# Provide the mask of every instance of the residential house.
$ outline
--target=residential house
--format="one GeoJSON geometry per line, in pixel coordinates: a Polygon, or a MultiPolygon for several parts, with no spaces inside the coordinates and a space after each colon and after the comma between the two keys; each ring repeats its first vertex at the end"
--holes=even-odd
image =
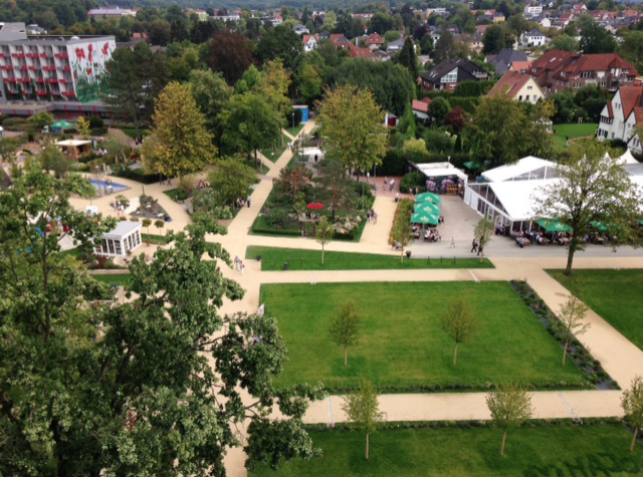
{"type": "Polygon", "coordinates": [[[577,16],[581,15],[583,13],[587,12],[587,8],[585,4],[583,3],[577,3],[572,6],[572,12],[577,16]]]}
{"type": "Polygon", "coordinates": [[[532,76],[528,74],[524,74],[517,71],[507,71],[497,83],[493,87],[487,95],[489,98],[499,94],[507,94],[511,99],[522,102],[529,102],[533,104],[537,103],[539,100],[544,99],[545,95],[532,76]]]}
{"type": "Polygon", "coordinates": [[[485,24],[487,25],[477,25],[476,28],[476,33],[483,35],[486,32],[487,28],[491,25],[485,24]]]}
{"type": "Polygon", "coordinates": [[[636,126],[643,123],[643,87],[639,86],[624,86],[620,87],[612,99],[602,110],[596,135],[599,141],[608,140],[621,140],[627,143],[629,149],[638,152],[642,152],[641,140],[636,129],[636,126]]]}
{"type": "Polygon", "coordinates": [[[527,61],[513,61],[509,69],[509,71],[516,71],[525,74],[529,74],[529,73],[531,69],[531,63],[533,62],[527,61]]]}
{"type": "Polygon", "coordinates": [[[380,56],[376,56],[373,51],[369,48],[361,48],[357,46],[352,43],[342,34],[330,34],[330,40],[337,48],[341,48],[347,50],[351,58],[360,58],[377,60],[383,58],[380,56]]]}
{"type": "Polygon", "coordinates": [[[297,34],[301,36],[302,35],[307,35],[311,32],[303,25],[297,25],[293,27],[293,31],[297,34]]]}
{"type": "Polygon", "coordinates": [[[355,18],[357,18],[363,20],[365,23],[369,21],[375,14],[376,13],[352,13],[354,14],[350,14],[355,18]]]}
{"type": "Polygon", "coordinates": [[[586,55],[558,50],[551,50],[532,62],[530,73],[535,79],[538,85],[548,94],[559,92],[569,88],[575,91],[585,85],[592,84],[611,91],[615,91],[621,86],[633,85],[637,74],[636,68],[617,54],[596,54],[586,55]]]}
{"type": "Polygon", "coordinates": [[[399,39],[388,43],[386,50],[386,51],[390,56],[390,54],[394,54],[400,51],[403,48],[405,41],[404,37],[399,39]]]}
{"type": "Polygon", "coordinates": [[[537,3],[533,3],[524,7],[524,14],[525,16],[530,15],[537,15],[541,14],[543,10],[543,6],[537,3]]]}
{"type": "Polygon", "coordinates": [[[543,18],[535,19],[534,20],[534,21],[544,28],[548,28],[552,27],[552,23],[550,18],[546,17],[541,17],[543,18]]]}
{"type": "Polygon", "coordinates": [[[534,28],[534,29],[521,35],[521,45],[531,47],[537,47],[544,46],[549,40],[538,28],[534,28]]]}
{"type": "Polygon", "coordinates": [[[486,62],[494,64],[497,75],[501,75],[509,70],[513,62],[527,62],[527,56],[526,52],[506,48],[501,50],[499,54],[495,55],[488,55],[486,58],[486,62]]]}
{"type": "Polygon", "coordinates": [[[412,100],[412,110],[414,115],[418,118],[426,121],[429,117],[428,109],[432,101],[430,98],[424,98],[421,100],[412,100]]]}
{"type": "Polygon", "coordinates": [[[26,31],[27,35],[46,35],[48,31],[36,24],[31,24],[26,26],[26,31]]]}
{"type": "Polygon", "coordinates": [[[201,21],[207,21],[209,17],[208,13],[203,9],[199,9],[189,8],[184,10],[185,13],[188,17],[193,14],[197,15],[198,19],[201,21]]]}
{"type": "Polygon", "coordinates": [[[212,18],[220,20],[224,22],[230,21],[235,22],[240,21],[241,19],[240,13],[234,12],[233,12],[226,15],[216,15],[212,18]]]}
{"type": "Polygon", "coordinates": [[[458,59],[456,60],[446,61],[441,63],[429,71],[421,74],[420,78],[421,86],[424,91],[442,90],[443,91],[453,91],[458,84],[465,81],[481,81],[489,79],[489,74],[484,70],[471,61],[464,59],[458,59]]]}
{"type": "Polygon", "coordinates": [[[569,12],[565,12],[561,14],[560,14],[558,18],[556,19],[552,25],[558,28],[563,28],[569,24],[573,19],[574,21],[574,17],[573,13],[569,12]]]}
{"type": "Polygon", "coordinates": [[[366,46],[372,50],[378,49],[379,47],[383,46],[385,42],[383,38],[378,34],[376,33],[372,33],[366,40],[366,46]]]}
{"type": "Polygon", "coordinates": [[[99,8],[95,9],[90,9],[88,12],[88,17],[97,19],[106,18],[120,18],[124,16],[136,16],[138,10],[132,9],[110,8],[99,8]]]}
{"type": "Polygon", "coordinates": [[[471,37],[471,41],[470,45],[471,49],[477,53],[477,54],[481,54],[484,45],[483,44],[483,39],[484,35],[480,33],[476,33],[471,37]]]}
{"type": "Polygon", "coordinates": [[[317,48],[319,43],[319,35],[303,35],[304,51],[306,52],[310,52],[317,48]]]}

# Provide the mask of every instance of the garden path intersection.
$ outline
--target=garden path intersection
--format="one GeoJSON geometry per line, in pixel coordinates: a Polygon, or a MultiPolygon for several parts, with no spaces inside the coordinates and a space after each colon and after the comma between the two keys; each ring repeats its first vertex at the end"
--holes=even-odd
{"type": "MultiPolygon", "coordinates": [[[[259,304],[261,284],[312,284],[351,282],[476,282],[525,280],[554,313],[558,313],[561,304],[570,293],[544,270],[565,268],[564,256],[547,257],[545,248],[541,248],[543,256],[510,256],[500,253],[496,255],[492,247],[487,251],[495,269],[438,269],[264,272],[257,260],[246,260],[244,275],[222,263],[222,273],[238,282],[246,291],[244,298],[235,302],[225,301],[220,313],[248,312],[255,313],[259,304]]],[[[379,397],[380,409],[389,421],[465,420],[490,420],[484,392],[404,394],[384,394],[379,397]]],[[[292,158],[292,151],[288,148],[275,163],[259,157],[267,170],[251,195],[251,206],[241,209],[229,226],[226,236],[212,236],[210,240],[220,242],[231,256],[245,257],[247,246],[284,247],[297,249],[320,250],[320,246],[314,239],[271,237],[250,234],[251,227],[273,187],[273,181],[292,158]]],[[[591,324],[588,332],[577,338],[601,364],[604,369],[622,388],[626,388],[636,375],[643,375],[643,352],[603,319],[590,309],[586,320],[591,324]]],[[[621,416],[621,390],[593,390],[567,391],[536,391],[531,395],[535,418],[579,418],[621,416]]],[[[389,233],[396,206],[393,194],[384,194],[380,191],[373,206],[380,216],[377,224],[368,223],[359,242],[332,241],[326,245],[326,251],[356,252],[400,256],[388,246],[389,233]]],[[[590,257],[579,254],[573,265],[578,269],[643,268],[643,252],[628,252],[626,257],[605,249],[604,256],[590,257]]],[[[311,403],[304,419],[306,423],[332,424],[345,421],[346,417],[341,408],[342,396],[329,396],[324,400],[311,403]]],[[[154,196],[172,217],[172,222],[166,225],[168,229],[180,231],[189,223],[189,217],[181,205],[174,202],[162,192],[173,187],[154,184],[144,186],[145,193],[154,196]]],[[[247,475],[243,465],[245,457],[240,449],[232,449],[226,457],[228,476],[239,477],[247,475]]],[[[118,182],[131,187],[122,194],[129,198],[139,197],[142,185],[118,178],[118,182]]],[[[109,196],[92,201],[103,214],[112,214],[109,196]]],[[[459,239],[457,254],[463,256],[470,250],[470,236],[459,239]]],[[[81,199],[74,199],[74,206],[84,209],[88,203],[81,199]]],[[[303,130],[307,135],[316,127],[312,120],[303,130]]],[[[153,248],[141,247],[138,252],[149,253],[153,248]]]]}

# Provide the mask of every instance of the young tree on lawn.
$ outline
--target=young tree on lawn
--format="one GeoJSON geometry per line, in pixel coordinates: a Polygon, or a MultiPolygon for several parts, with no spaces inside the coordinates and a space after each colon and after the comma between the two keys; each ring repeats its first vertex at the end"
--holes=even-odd
{"type": "Polygon", "coordinates": [[[143,149],[146,168],[168,177],[181,177],[186,174],[202,170],[205,166],[213,161],[216,149],[212,143],[212,136],[206,129],[205,117],[198,107],[192,94],[191,85],[172,82],[160,93],[153,118],[154,122],[150,137],[146,139],[147,147],[143,149]]]}
{"type": "Polygon", "coordinates": [[[626,421],[634,428],[634,434],[631,442],[630,451],[632,452],[634,449],[639,430],[643,427],[643,380],[640,376],[636,376],[632,381],[630,389],[626,390],[623,392],[621,404],[624,411],[626,421]]]}
{"type": "Polygon", "coordinates": [[[150,233],[149,228],[152,224],[152,220],[148,218],[142,220],[142,226],[146,228],[148,237],[146,241],[148,246],[149,246],[150,242],[149,237],[150,233]]]}
{"type": "Polygon", "coordinates": [[[510,427],[516,427],[526,420],[531,418],[533,411],[531,404],[531,396],[524,390],[512,385],[506,385],[498,388],[496,392],[488,394],[486,400],[489,409],[493,420],[503,431],[503,435],[500,455],[504,457],[504,454],[507,432],[510,427]]]}
{"type": "Polygon", "coordinates": [[[393,226],[392,235],[393,240],[399,244],[400,244],[401,262],[402,264],[404,261],[404,253],[405,247],[409,244],[410,240],[411,228],[410,217],[406,214],[399,214],[393,226]]]}
{"type": "Polygon", "coordinates": [[[216,195],[220,206],[228,205],[234,207],[238,198],[246,198],[247,189],[255,182],[256,174],[254,170],[246,165],[241,158],[235,157],[218,159],[213,169],[209,176],[210,187],[216,195]]]}
{"type": "Polygon", "coordinates": [[[317,227],[316,240],[321,244],[322,248],[321,264],[324,265],[325,244],[331,242],[335,231],[333,226],[328,220],[326,216],[323,216],[320,221],[317,227]]]}
{"type": "Polygon", "coordinates": [[[574,230],[569,246],[565,275],[570,276],[572,272],[573,260],[576,252],[584,249],[585,244],[583,238],[591,233],[591,223],[599,223],[607,229],[606,233],[610,239],[610,244],[614,249],[620,244],[627,244],[636,235],[636,221],[639,214],[640,190],[630,179],[616,153],[602,143],[593,142],[571,147],[571,159],[562,161],[556,169],[559,180],[545,188],[541,197],[537,199],[536,216],[556,220],[566,224],[574,230]]]}
{"type": "Polygon", "coordinates": [[[486,218],[482,218],[476,225],[474,230],[474,234],[477,239],[479,244],[480,254],[480,261],[484,256],[484,250],[486,246],[490,240],[494,230],[493,222],[486,218]]]}
{"type": "Polygon", "coordinates": [[[312,177],[312,172],[308,168],[301,164],[300,164],[292,168],[283,168],[280,172],[280,176],[275,185],[281,190],[288,194],[294,201],[300,192],[310,185],[312,177]]]}
{"type": "Polygon", "coordinates": [[[58,147],[53,145],[47,145],[38,156],[38,159],[44,169],[48,172],[52,171],[57,178],[63,178],[72,168],[72,163],[58,147]]]}
{"type": "Polygon", "coordinates": [[[344,348],[344,366],[347,367],[348,355],[348,347],[357,345],[359,341],[360,325],[362,318],[354,302],[350,301],[344,303],[336,310],[329,327],[329,334],[332,341],[344,348]]]}
{"type": "Polygon", "coordinates": [[[90,124],[88,119],[84,117],[79,117],[76,122],[75,127],[80,135],[81,137],[85,138],[89,136],[91,131],[90,130],[90,124]]]}
{"type": "Polygon", "coordinates": [[[328,156],[338,159],[347,167],[358,171],[363,170],[371,170],[375,164],[380,164],[386,151],[387,133],[386,128],[382,123],[382,113],[370,92],[351,86],[338,87],[333,91],[327,90],[324,99],[319,106],[320,110],[321,133],[328,156]]]}
{"type": "Polygon", "coordinates": [[[478,330],[477,316],[469,303],[460,297],[459,299],[450,302],[445,313],[441,318],[441,329],[451,338],[455,345],[454,350],[453,363],[455,367],[457,363],[458,345],[469,342],[478,330]]]}
{"type": "Polygon", "coordinates": [[[562,364],[565,365],[567,352],[572,340],[574,336],[578,336],[584,333],[589,329],[590,325],[589,323],[584,323],[588,309],[579,299],[571,295],[567,302],[561,305],[559,316],[561,321],[565,327],[565,343],[562,364]]]}
{"type": "Polygon", "coordinates": [[[154,222],[154,226],[160,231],[164,227],[165,223],[163,220],[157,220],[154,222]]]}
{"type": "Polygon", "coordinates": [[[366,431],[366,436],[365,459],[369,460],[369,435],[377,431],[377,423],[384,420],[384,414],[379,411],[378,397],[377,390],[370,381],[363,380],[357,393],[346,396],[342,405],[342,409],[347,415],[350,426],[357,430],[366,431]]]}

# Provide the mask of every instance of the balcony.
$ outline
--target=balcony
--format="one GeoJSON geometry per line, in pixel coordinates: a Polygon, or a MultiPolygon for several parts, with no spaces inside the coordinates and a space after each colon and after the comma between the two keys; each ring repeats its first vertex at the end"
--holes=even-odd
{"type": "Polygon", "coordinates": [[[15,53],[11,55],[14,58],[26,58],[26,55],[23,53],[15,53]]]}
{"type": "Polygon", "coordinates": [[[45,79],[43,78],[38,78],[37,81],[39,83],[45,83],[45,79]]]}
{"type": "Polygon", "coordinates": [[[47,92],[45,91],[37,91],[37,95],[40,96],[46,96],[47,94],[47,92]]]}
{"type": "Polygon", "coordinates": [[[69,55],[67,54],[54,54],[55,58],[69,58],[69,55]]]}
{"type": "Polygon", "coordinates": [[[71,67],[70,66],[66,66],[62,69],[65,71],[69,72],[71,71],[71,67]]]}
{"type": "Polygon", "coordinates": [[[47,79],[46,82],[50,84],[58,84],[59,80],[57,79],[47,79]]]}
{"type": "Polygon", "coordinates": [[[27,53],[26,56],[28,58],[37,58],[40,56],[36,53],[27,53]]]}
{"type": "Polygon", "coordinates": [[[46,58],[48,57],[47,54],[43,53],[42,52],[39,56],[41,57],[39,58],[46,58]]]}
{"type": "Polygon", "coordinates": [[[6,65],[8,66],[0,66],[0,69],[3,70],[12,71],[14,70],[13,66],[12,66],[6,65]]]}
{"type": "Polygon", "coordinates": [[[56,71],[56,67],[54,66],[43,66],[42,69],[44,71],[56,71]]]}
{"type": "Polygon", "coordinates": [[[30,81],[30,79],[28,78],[19,78],[18,77],[17,82],[22,83],[29,83],[30,81]]]}
{"type": "Polygon", "coordinates": [[[4,80],[5,82],[14,83],[16,82],[16,78],[4,78],[4,80]]]}

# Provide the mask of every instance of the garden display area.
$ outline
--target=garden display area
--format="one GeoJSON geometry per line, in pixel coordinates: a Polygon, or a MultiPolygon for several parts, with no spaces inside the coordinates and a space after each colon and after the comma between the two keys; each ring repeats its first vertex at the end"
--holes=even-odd
{"type": "Polygon", "coordinates": [[[335,252],[326,251],[323,266],[321,262],[321,250],[307,250],[271,247],[249,246],[246,252],[246,259],[255,259],[261,255],[261,271],[275,271],[284,270],[284,264],[288,263],[289,270],[365,270],[432,269],[494,268],[492,263],[486,258],[482,260],[475,258],[453,258],[409,259],[405,258],[402,264],[399,254],[393,255],[383,255],[363,253],[335,252]]]}
{"type": "Polygon", "coordinates": [[[570,124],[556,124],[552,126],[553,130],[555,131],[553,137],[554,143],[557,148],[564,149],[567,145],[567,139],[572,139],[589,136],[594,136],[599,124],[593,123],[572,123],[570,124]]]}
{"type": "Polygon", "coordinates": [[[643,269],[624,269],[620,270],[606,269],[599,270],[574,270],[572,277],[566,277],[561,270],[552,270],[548,273],[578,298],[609,323],[630,341],[643,350],[643,321],[640,316],[643,310],[641,299],[643,295],[643,269]]]}
{"type": "Polygon", "coordinates": [[[527,426],[510,430],[507,438],[506,457],[500,457],[499,451],[503,430],[492,428],[395,429],[378,431],[370,436],[370,460],[364,458],[364,433],[340,430],[314,430],[310,432],[315,445],[323,451],[322,457],[307,461],[295,460],[282,466],[277,473],[263,465],[248,474],[252,477],[293,477],[297,476],[320,477],[355,477],[359,476],[378,477],[400,476],[411,477],[442,476],[459,477],[572,477],[607,476],[617,477],[639,475],[643,467],[643,452],[639,446],[632,454],[628,451],[631,434],[624,425],[617,423],[590,424],[581,426],[572,425],[567,420],[563,425],[527,426]]]}
{"type": "Polygon", "coordinates": [[[562,347],[550,335],[508,282],[474,282],[386,283],[294,284],[262,284],[260,303],[265,304],[266,314],[277,319],[280,333],[284,339],[289,352],[289,359],[276,382],[277,386],[322,382],[332,392],[343,392],[356,389],[361,377],[370,380],[381,392],[432,391],[460,389],[488,389],[494,385],[509,381],[535,389],[591,388],[591,383],[571,360],[562,366],[562,347]],[[453,299],[463,297],[475,308],[479,329],[472,342],[459,345],[457,365],[453,365],[454,344],[441,329],[440,320],[453,299]],[[348,349],[348,366],[344,367],[344,349],[331,340],[328,332],[331,319],[336,315],[338,307],[349,300],[353,301],[362,319],[360,326],[360,343],[348,349]]]}

